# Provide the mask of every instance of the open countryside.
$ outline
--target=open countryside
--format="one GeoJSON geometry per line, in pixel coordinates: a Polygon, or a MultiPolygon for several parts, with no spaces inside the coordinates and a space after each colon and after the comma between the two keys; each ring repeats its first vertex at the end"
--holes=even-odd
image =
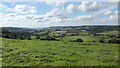
{"type": "Polygon", "coordinates": [[[2,68],[45,68],[43,67],[52,68],[85,68],[118,68],[120,60],[119,54],[120,50],[119,51],[120,37],[120,31],[119,18],[120,10],[118,10],[120,3],[120,2],[116,2],[119,0],[75,0],[77,1],[71,0],[22,0],[24,1],[18,0],[3,0],[0,3],[0,15],[0,62],[2,68]]]}
{"type": "Polygon", "coordinates": [[[40,29],[21,28],[5,27],[2,28],[2,34],[0,39],[2,39],[2,48],[1,46],[2,51],[2,55],[1,59],[3,60],[3,66],[117,66],[118,64],[118,44],[120,44],[119,36],[116,28],[119,28],[116,26],[79,26],[79,28],[74,26],[74,28],[70,27],[71,26],[65,28],[61,26],[60,28],[52,27],[40,29]],[[101,29],[105,28],[104,29],[104,30],[101,29]],[[88,29],[91,28],[93,29],[88,29]],[[111,28],[113,29],[108,29],[111,28]],[[71,32],[66,32],[69,31],[71,32]],[[83,30],[84,28],[84,32],[83,30]]]}

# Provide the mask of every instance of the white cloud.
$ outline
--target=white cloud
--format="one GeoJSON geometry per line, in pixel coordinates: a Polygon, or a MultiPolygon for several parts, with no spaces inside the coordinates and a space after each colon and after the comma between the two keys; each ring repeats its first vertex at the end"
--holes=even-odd
{"type": "Polygon", "coordinates": [[[110,15],[109,20],[112,21],[118,21],[118,15],[110,15]]]}
{"type": "Polygon", "coordinates": [[[17,13],[9,13],[11,14],[7,14],[7,16],[13,17],[17,16],[17,13]]]}
{"type": "Polygon", "coordinates": [[[78,5],[70,4],[69,4],[66,9],[66,11],[70,13],[77,12],[79,11],[78,5]]]}
{"type": "Polygon", "coordinates": [[[103,14],[107,15],[111,15],[111,16],[120,14],[120,11],[116,10],[117,11],[112,12],[114,11],[108,11],[103,14]]]}
{"type": "Polygon", "coordinates": [[[42,24],[38,23],[35,22],[35,21],[30,18],[27,17],[30,16],[31,17],[33,15],[18,15],[14,13],[9,14],[1,13],[0,14],[1,15],[2,15],[0,19],[0,26],[11,26],[15,27],[13,26],[17,27],[15,26],[19,27],[23,26],[21,27],[34,27],[32,26],[38,27],[42,24]]]}
{"type": "Polygon", "coordinates": [[[63,6],[66,2],[67,1],[46,1],[46,4],[48,4],[59,7],[59,6],[63,6]]]}
{"type": "Polygon", "coordinates": [[[80,6],[79,4],[79,9],[80,9],[85,12],[86,11],[90,10],[89,9],[89,5],[90,6],[89,2],[82,2],[80,6]]]}
{"type": "MultiPolygon", "coordinates": [[[[41,15],[37,15],[31,16],[33,20],[37,21],[38,22],[49,21],[53,20],[54,21],[56,19],[65,17],[64,16],[64,14],[62,10],[56,8],[52,10],[51,11],[46,13],[46,14],[41,15]]],[[[30,17],[29,15],[28,17],[30,17]]]]}
{"type": "Polygon", "coordinates": [[[104,8],[106,8],[106,5],[103,3],[91,2],[93,3],[87,2],[83,2],[79,5],[69,4],[66,9],[66,11],[70,13],[81,12],[81,11],[84,12],[96,12],[100,11],[104,8]]]}
{"type": "Polygon", "coordinates": [[[19,13],[23,14],[28,13],[35,13],[36,12],[35,7],[31,6],[23,5],[17,5],[15,6],[13,11],[19,13]]]}
{"type": "Polygon", "coordinates": [[[80,15],[82,16],[78,16],[78,20],[88,20],[93,19],[97,17],[96,15],[80,15]]]}
{"type": "MultiPolygon", "coordinates": [[[[119,2],[120,0],[58,0],[59,2],[63,1],[72,2],[80,2],[84,1],[95,2],[95,1],[100,2],[119,2]]],[[[0,0],[3,2],[40,2],[53,1],[57,1],[55,0],[0,0]]]]}
{"type": "Polygon", "coordinates": [[[119,2],[120,0],[108,0],[108,2],[119,2]]]}
{"type": "Polygon", "coordinates": [[[10,11],[22,14],[31,13],[36,13],[37,11],[35,7],[33,6],[21,5],[16,5],[15,7],[11,8],[8,7],[2,4],[0,4],[0,11],[10,11]]]}
{"type": "Polygon", "coordinates": [[[0,11],[6,10],[5,11],[9,8],[8,7],[2,4],[0,4],[0,11]]]}
{"type": "MultiPolygon", "coordinates": [[[[94,2],[80,2],[82,3],[78,5],[74,4],[69,4],[66,8],[64,12],[66,12],[66,15],[68,13],[72,13],[85,12],[93,14],[99,14],[103,13],[108,14],[104,12],[106,12],[116,8],[117,10],[118,4],[119,3],[114,2],[110,3],[112,2],[108,3],[110,2],[106,3],[94,2]],[[112,6],[111,7],[111,5],[112,5],[112,6]]],[[[110,13],[110,12],[109,11],[109,13],[110,13]]]]}
{"type": "Polygon", "coordinates": [[[111,15],[112,13],[112,11],[108,11],[103,14],[107,15],[111,15]]]}
{"type": "Polygon", "coordinates": [[[64,13],[63,12],[63,11],[59,9],[56,8],[52,10],[45,15],[50,16],[59,16],[64,13]]]}
{"type": "Polygon", "coordinates": [[[115,14],[118,14],[118,11],[115,11],[115,14]]]}
{"type": "Polygon", "coordinates": [[[7,7],[1,4],[0,5],[1,8],[7,7]]]}
{"type": "Polygon", "coordinates": [[[91,4],[88,2],[82,2],[82,3],[79,7],[82,11],[87,12],[96,12],[106,7],[107,6],[103,3],[94,2],[91,4]]]}
{"type": "Polygon", "coordinates": [[[4,15],[3,16],[0,21],[0,24],[1,22],[3,26],[11,26],[9,25],[14,26],[22,26],[26,27],[24,26],[29,27],[43,27],[50,26],[55,25],[53,26],[57,25],[55,26],[60,25],[65,26],[66,24],[66,26],[70,25],[75,26],[76,24],[76,26],[80,25],[84,25],[86,24],[90,25],[94,24],[92,25],[97,24],[108,24],[112,23],[112,24],[116,23],[118,18],[117,19],[117,15],[110,15],[110,17],[104,18],[102,18],[96,15],[80,15],[76,17],[70,18],[55,16],[50,16],[48,15],[47,17],[47,14],[43,15],[32,15],[34,14],[30,15],[18,15],[14,13],[9,14],[5,14],[4,13],[0,14],[0,15],[4,15]]]}
{"type": "MultiPolygon", "coordinates": [[[[80,5],[70,4],[65,8],[65,7],[61,9],[60,7],[53,8],[53,9],[45,14],[40,15],[30,14],[26,14],[27,13],[34,13],[36,8],[32,6],[22,5],[17,5],[13,8],[9,8],[7,7],[9,11],[14,11],[11,13],[7,14],[3,13],[2,15],[0,13],[0,16],[2,16],[0,22],[0,25],[2,22],[3,26],[19,26],[36,27],[42,27],[54,25],[77,25],[77,26],[86,24],[90,25],[95,24],[108,24],[113,23],[111,24],[116,24],[118,17],[117,19],[117,15],[119,12],[117,11],[114,12],[109,10],[113,9],[113,7],[108,10],[105,3],[99,3],[95,2],[91,3],[87,2],[82,2],[80,5]],[[94,13],[99,13],[97,12],[101,13],[105,13],[106,15],[110,15],[108,18],[108,16],[104,18],[100,17],[96,14],[94,13]],[[81,15],[79,14],[75,16],[71,16],[70,13],[76,13],[79,12],[84,13],[81,15]],[[84,12],[88,12],[87,13],[85,16],[84,12]],[[20,15],[23,14],[24,14],[26,15],[20,15]],[[19,12],[20,14],[18,14],[19,12]],[[93,14],[91,14],[92,12],[93,14]],[[72,17],[69,17],[70,16],[72,17]]],[[[2,5],[0,6],[4,7],[6,6],[2,5]]]]}
{"type": "Polygon", "coordinates": [[[90,6],[93,8],[102,7],[102,9],[105,5],[106,4],[96,2],[92,2],[94,3],[90,6]]]}

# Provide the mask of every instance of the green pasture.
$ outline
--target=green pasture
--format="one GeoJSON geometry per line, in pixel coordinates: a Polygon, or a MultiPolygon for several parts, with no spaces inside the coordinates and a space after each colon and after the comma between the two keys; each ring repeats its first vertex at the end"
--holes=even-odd
{"type": "Polygon", "coordinates": [[[21,40],[9,39],[1,38],[2,40],[2,46],[1,48],[3,52],[1,57],[3,66],[117,66],[118,60],[118,45],[116,44],[111,44],[95,42],[96,43],[90,42],[94,40],[96,40],[95,41],[100,39],[98,37],[88,36],[73,36],[71,37],[65,37],[60,39],[60,41],[51,41],[33,40],[21,40]],[[83,42],[68,42],[69,40],[78,39],[76,38],[81,38],[85,41],[83,42]]]}

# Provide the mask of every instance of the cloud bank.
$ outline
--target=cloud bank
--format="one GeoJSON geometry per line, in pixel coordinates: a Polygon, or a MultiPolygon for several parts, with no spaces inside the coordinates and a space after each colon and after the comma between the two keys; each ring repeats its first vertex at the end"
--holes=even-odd
{"type": "MultiPolygon", "coordinates": [[[[41,27],[58,26],[71,26],[88,25],[117,25],[118,23],[118,14],[120,14],[120,11],[117,10],[118,6],[117,3],[111,3],[95,2],[82,2],[78,4],[74,3],[62,2],[45,2],[43,3],[49,6],[54,6],[52,5],[56,6],[54,7],[49,11],[46,10],[47,12],[43,14],[39,14],[38,15],[39,11],[38,9],[42,9],[34,5],[24,4],[18,4],[13,7],[13,8],[6,6],[8,5],[0,4],[0,7],[2,11],[0,14],[0,26],[13,26],[22,27],[20,26],[27,27],[39,28],[41,27]],[[111,5],[115,7],[113,7],[109,6],[111,5]]],[[[47,8],[48,7],[44,8],[47,9],[47,8]]]]}

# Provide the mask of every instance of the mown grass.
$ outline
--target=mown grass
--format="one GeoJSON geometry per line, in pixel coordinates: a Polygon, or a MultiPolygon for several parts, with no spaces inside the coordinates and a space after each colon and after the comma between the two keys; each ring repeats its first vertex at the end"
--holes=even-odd
{"type": "Polygon", "coordinates": [[[91,36],[73,36],[71,37],[65,37],[60,39],[60,41],[50,41],[32,40],[20,40],[8,39],[2,38],[2,46],[1,48],[3,52],[2,53],[3,66],[117,66],[118,60],[118,45],[116,44],[108,44],[104,43],[104,44],[97,42],[90,42],[93,40],[99,40],[99,38],[91,36]],[[80,37],[85,41],[83,42],[67,42],[70,40],[75,39],[80,37]]]}

